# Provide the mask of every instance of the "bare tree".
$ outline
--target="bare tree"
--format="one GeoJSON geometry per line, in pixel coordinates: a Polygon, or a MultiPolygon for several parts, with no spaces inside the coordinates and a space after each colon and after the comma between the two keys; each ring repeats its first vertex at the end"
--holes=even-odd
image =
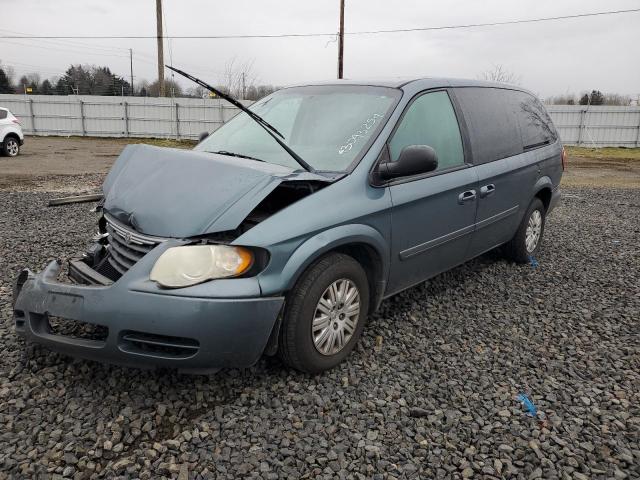
{"type": "Polygon", "coordinates": [[[566,93],[566,94],[549,97],[545,100],[545,103],[553,105],[575,105],[579,103],[583,105],[601,105],[624,106],[632,105],[633,101],[632,97],[629,95],[613,93],[607,93],[603,94],[594,90],[591,94],[587,93],[578,96],[577,99],[575,94],[566,93]]]}
{"type": "Polygon", "coordinates": [[[521,77],[516,75],[515,73],[509,71],[499,64],[495,64],[492,68],[485,71],[480,75],[480,78],[489,81],[518,85],[521,83],[521,77]]]}
{"type": "Polygon", "coordinates": [[[139,81],[135,89],[138,95],[141,96],[145,96],[145,97],[149,95],[149,88],[150,84],[148,80],[144,79],[140,80],[142,81],[139,81]]]}
{"type": "Polygon", "coordinates": [[[243,63],[238,63],[235,57],[226,62],[224,77],[224,91],[237,98],[243,98],[246,96],[248,88],[254,86],[257,78],[253,71],[253,61],[247,61],[243,63]]]}
{"type": "Polygon", "coordinates": [[[632,105],[633,100],[630,95],[626,95],[613,93],[604,93],[604,100],[603,105],[621,106],[625,106],[632,105]]]}
{"type": "MultiPolygon", "coordinates": [[[[180,86],[176,81],[165,78],[164,82],[165,94],[172,97],[178,97],[182,96],[182,90],[180,86]]],[[[150,84],[146,90],[149,96],[156,97],[160,96],[160,91],[158,79],[150,84]]]]}
{"type": "Polygon", "coordinates": [[[545,103],[549,105],[576,105],[576,100],[575,95],[567,93],[567,94],[558,95],[549,97],[545,99],[545,103]]]}
{"type": "Polygon", "coordinates": [[[187,95],[191,97],[202,98],[208,97],[209,95],[209,91],[203,87],[198,85],[198,86],[188,88],[186,92],[187,95]]]}

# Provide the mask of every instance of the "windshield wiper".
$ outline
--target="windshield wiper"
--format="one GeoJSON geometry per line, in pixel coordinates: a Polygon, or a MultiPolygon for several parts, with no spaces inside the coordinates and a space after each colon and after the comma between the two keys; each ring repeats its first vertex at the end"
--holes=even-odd
{"type": "Polygon", "coordinates": [[[264,160],[254,157],[247,155],[237,153],[224,150],[220,150],[222,151],[218,151],[208,152],[211,153],[218,154],[222,155],[235,157],[249,159],[264,162],[264,160]]]}
{"type": "Polygon", "coordinates": [[[293,159],[306,170],[310,172],[315,172],[314,168],[306,162],[283,141],[284,137],[278,130],[261,117],[231,96],[224,93],[201,80],[189,74],[174,67],[166,65],[167,68],[187,78],[214,93],[221,98],[227,101],[244,112],[267,132],[293,159]]]}

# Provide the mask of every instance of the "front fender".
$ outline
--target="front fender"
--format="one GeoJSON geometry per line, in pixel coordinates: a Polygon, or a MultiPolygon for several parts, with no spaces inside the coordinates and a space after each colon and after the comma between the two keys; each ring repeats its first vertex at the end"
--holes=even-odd
{"type": "Polygon", "coordinates": [[[290,290],[307,267],[322,255],[341,246],[352,244],[364,244],[374,249],[381,260],[380,270],[381,278],[373,279],[375,283],[387,281],[389,269],[389,247],[388,243],[380,232],[371,226],[363,224],[346,224],[328,229],[309,238],[302,243],[287,257],[289,250],[284,248],[276,248],[271,251],[272,257],[269,267],[259,276],[259,280],[263,295],[274,295],[290,290]],[[281,269],[277,266],[285,264],[281,269]]]}

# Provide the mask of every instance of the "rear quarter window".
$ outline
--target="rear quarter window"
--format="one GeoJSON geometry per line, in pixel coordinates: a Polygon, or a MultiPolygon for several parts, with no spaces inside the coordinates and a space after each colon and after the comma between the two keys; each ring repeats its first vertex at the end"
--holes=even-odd
{"type": "Polygon", "coordinates": [[[8,114],[9,113],[5,110],[0,109],[0,120],[5,119],[7,118],[8,114]]]}
{"type": "Polygon", "coordinates": [[[522,153],[523,147],[517,119],[513,106],[513,99],[509,97],[510,90],[496,88],[474,87],[461,87],[454,90],[457,99],[462,108],[463,114],[467,124],[473,155],[473,163],[480,164],[490,162],[522,153]]]}
{"type": "Polygon", "coordinates": [[[535,97],[525,92],[517,91],[510,91],[509,95],[511,98],[513,108],[516,114],[522,137],[523,146],[525,150],[531,149],[555,142],[557,138],[557,133],[554,127],[551,119],[541,102],[535,97]]]}

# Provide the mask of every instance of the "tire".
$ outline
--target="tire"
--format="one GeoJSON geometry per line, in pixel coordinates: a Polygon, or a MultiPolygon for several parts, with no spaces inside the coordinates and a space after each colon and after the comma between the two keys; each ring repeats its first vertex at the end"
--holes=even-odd
{"type": "Polygon", "coordinates": [[[332,253],[322,258],[311,266],[302,276],[288,296],[279,341],[279,355],[285,364],[302,372],[317,373],[333,368],[344,360],[353,349],[361,334],[368,314],[369,298],[369,284],[367,276],[361,265],[350,256],[338,253],[332,253]],[[323,309],[328,311],[331,304],[331,298],[336,298],[336,308],[333,313],[325,314],[323,309]],[[356,299],[353,293],[353,288],[357,289],[358,314],[354,313],[356,299]],[[340,297],[349,302],[340,310],[340,297]],[[330,290],[332,285],[348,294],[330,290]],[[349,304],[352,310],[347,313],[349,304]],[[314,332],[314,319],[316,331],[314,332]]]}
{"type": "Polygon", "coordinates": [[[12,136],[7,136],[4,140],[2,147],[2,154],[9,157],[14,157],[19,154],[20,148],[19,140],[12,136]]]}
{"type": "Polygon", "coordinates": [[[542,202],[539,198],[535,198],[529,206],[513,239],[506,244],[504,250],[507,257],[512,260],[518,263],[526,263],[530,261],[530,257],[534,257],[539,252],[541,245],[544,231],[546,216],[545,208],[542,202]],[[528,235],[528,230],[531,226],[533,232],[538,231],[535,243],[532,249],[532,243],[527,244],[527,238],[531,241],[532,237],[528,235]]]}

